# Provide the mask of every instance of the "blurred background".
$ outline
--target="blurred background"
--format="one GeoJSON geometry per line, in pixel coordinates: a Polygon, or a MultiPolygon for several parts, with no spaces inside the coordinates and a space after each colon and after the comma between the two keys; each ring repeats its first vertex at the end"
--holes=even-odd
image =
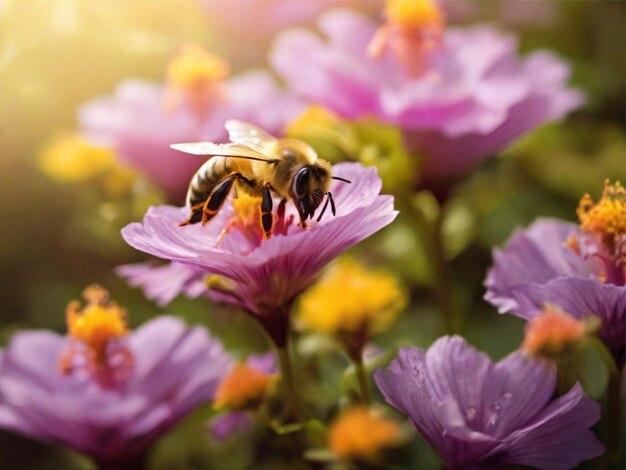
{"type": "MultiPolygon", "coordinates": [[[[145,0],[59,1],[0,0],[0,338],[4,345],[16,329],[45,327],[64,332],[64,308],[89,283],[97,282],[109,288],[120,304],[128,308],[131,326],[166,311],[206,325],[232,349],[245,352],[264,349],[264,340],[240,313],[216,309],[208,301],[179,299],[163,310],[115,275],[114,266],[148,259],[123,243],[118,230],[131,221],[139,220],[148,205],[165,201],[164,194],[148,185],[112,193],[91,183],[51,177],[41,162],[46,149],[56,136],[76,130],[76,109],[88,100],[111,92],[121,80],[131,77],[163,82],[168,61],[186,44],[198,44],[228,59],[233,74],[255,67],[264,67],[273,32],[288,25],[260,20],[253,1],[145,0]]],[[[522,52],[542,48],[552,49],[573,66],[573,85],[585,91],[589,103],[562,122],[538,129],[498,157],[485,162],[455,189],[455,200],[462,201],[453,233],[455,247],[450,256],[457,306],[464,319],[464,334],[474,344],[497,358],[516,348],[522,338],[523,322],[509,315],[500,316],[482,300],[484,275],[491,262],[491,248],[504,242],[516,227],[526,225],[539,215],[575,220],[577,202],[586,191],[597,197],[605,178],[625,180],[625,3],[621,1],[469,0],[448,1],[452,24],[488,22],[519,35],[522,52]]],[[[407,237],[405,226],[391,226],[352,252],[400,273],[411,292],[411,303],[394,328],[379,339],[380,346],[427,345],[441,333],[427,289],[430,279],[417,242],[407,237]]],[[[153,457],[154,468],[246,468],[263,444],[247,447],[236,441],[228,444],[231,448],[218,447],[203,435],[207,411],[199,411],[160,443],[153,457]],[[235,452],[241,463],[215,464],[220,455],[232,459],[235,452]],[[190,432],[196,432],[199,439],[189,439],[190,432]]],[[[89,464],[75,454],[0,432],[0,456],[14,468],[89,468],[89,464]]],[[[376,1],[337,2],[378,15],[382,4],[376,1]]],[[[314,5],[307,14],[291,23],[311,23],[326,2],[292,2],[314,5]]]]}

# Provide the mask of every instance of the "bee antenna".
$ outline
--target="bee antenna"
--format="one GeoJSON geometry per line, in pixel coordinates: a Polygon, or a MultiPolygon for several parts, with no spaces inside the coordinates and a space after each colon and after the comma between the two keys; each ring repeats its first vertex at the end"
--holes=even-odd
{"type": "Polygon", "coordinates": [[[327,194],[327,198],[323,207],[317,219],[316,218],[316,222],[318,222],[320,221],[328,206],[329,202],[331,199],[330,193],[325,193],[327,194]]]}
{"type": "Polygon", "coordinates": [[[331,209],[333,216],[336,216],[336,209],[334,200],[331,192],[328,192],[328,199],[330,200],[331,208],[331,209]]]}
{"type": "Polygon", "coordinates": [[[347,183],[349,184],[353,183],[349,180],[341,177],[334,176],[331,176],[331,179],[342,181],[347,183]]]}

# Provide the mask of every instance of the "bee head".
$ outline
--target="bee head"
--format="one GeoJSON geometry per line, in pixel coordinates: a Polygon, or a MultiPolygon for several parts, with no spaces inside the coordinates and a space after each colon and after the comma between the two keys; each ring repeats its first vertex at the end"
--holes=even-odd
{"type": "Polygon", "coordinates": [[[291,191],[293,199],[300,215],[301,220],[304,221],[308,218],[312,219],[315,212],[321,203],[330,186],[331,175],[330,170],[330,164],[322,160],[316,160],[314,163],[300,167],[293,177],[291,191]]]}

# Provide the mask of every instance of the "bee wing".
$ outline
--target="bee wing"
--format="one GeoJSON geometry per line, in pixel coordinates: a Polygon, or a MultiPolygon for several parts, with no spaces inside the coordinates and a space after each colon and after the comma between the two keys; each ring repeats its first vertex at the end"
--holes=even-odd
{"type": "Polygon", "coordinates": [[[196,142],[194,143],[182,143],[170,145],[170,148],[189,154],[204,156],[216,156],[235,157],[254,160],[260,160],[269,162],[273,162],[273,159],[259,152],[254,149],[244,145],[232,144],[217,144],[210,142],[196,142]]]}
{"type": "Polygon", "coordinates": [[[233,119],[226,121],[225,126],[228,132],[231,142],[249,147],[261,153],[265,153],[277,143],[277,139],[260,128],[245,122],[233,119]]]}

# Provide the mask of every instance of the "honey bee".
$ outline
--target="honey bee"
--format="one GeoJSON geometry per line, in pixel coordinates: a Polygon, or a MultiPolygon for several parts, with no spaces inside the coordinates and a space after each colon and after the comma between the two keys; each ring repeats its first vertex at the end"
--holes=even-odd
{"type": "Polygon", "coordinates": [[[236,193],[242,192],[261,199],[261,226],[266,239],[271,236],[273,224],[273,193],[280,198],[283,212],[285,203],[289,200],[293,201],[298,211],[301,225],[305,227],[307,218],[313,219],[316,210],[326,195],[326,201],[317,219],[319,221],[330,203],[331,211],[335,216],[336,210],[332,194],[329,190],[332,179],[351,183],[348,179],[332,176],[331,164],[319,158],[312,147],[300,140],[285,138],[279,139],[252,125],[238,120],[228,120],[225,124],[231,144],[217,144],[209,142],[185,143],[170,145],[173,149],[191,154],[211,157],[200,168],[192,178],[187,194],[187,204],[191,210],[189,217],[180,226],[199,223],[205,224],[217,214],[234,185],[236,193]]]}

